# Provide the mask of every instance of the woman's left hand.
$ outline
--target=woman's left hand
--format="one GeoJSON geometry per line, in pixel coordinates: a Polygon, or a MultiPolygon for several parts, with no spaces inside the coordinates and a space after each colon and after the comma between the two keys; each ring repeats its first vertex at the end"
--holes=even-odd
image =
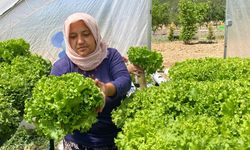
{"type": "Polygon", "coordinates": [[[105,83],[104,83],[97,79],[95,79],[95,83],[101,90],[104,94],[106,97],[106,91],[105,93],[106,89],[105,83]]]}
{"type": "Polygon", "coordinates": [[[106,96],[114,96],[116,93],[116,88],[113,83],[109,82],[108,83],[104,83],[97,79],[95,79],[95,83],[101,90],[105,95],[106,96]]]}
{"type": "Polygon", "coordinates": [[[96,109],[96,112],[102,112],[106,102],[106,98],[104,97],[106,97],[104,92],[105,88],[105,84],[97,79],[95,79],[95,84],[101,89],[101,93],[103,94],[104,105],[103,106],[96,109]]]}

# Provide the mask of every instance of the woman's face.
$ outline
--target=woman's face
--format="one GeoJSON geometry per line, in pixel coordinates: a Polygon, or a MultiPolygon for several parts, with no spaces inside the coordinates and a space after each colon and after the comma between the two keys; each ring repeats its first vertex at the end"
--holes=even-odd
{"type": "Polygon", "coordinates": [[[84,22],[84,21],[81,20],[70,24],[69,37],[69,43],[72,49],[76,51],[77,54],[83,57],[85,57],[95,51],[96,47],[96,43],[94,37],[92,33],[89,29],[84,22]]]}

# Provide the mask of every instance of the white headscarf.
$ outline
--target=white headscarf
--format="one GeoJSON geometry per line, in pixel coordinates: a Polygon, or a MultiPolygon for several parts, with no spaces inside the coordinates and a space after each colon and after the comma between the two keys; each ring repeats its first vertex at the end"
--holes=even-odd
{"type": "Polygon", "coordinates": [[[107,55],[107,44],[103,41],[99,31],[98,26],[95,19],[91,16],[87,14],[83,13],[75,13],[71,15],[65,20],[64,27],[64,36],[66,48],[66,53],[67,55],[74,64],[75,64],[81,69],[85,71],[89,71],[94,69],[101,64],[101,63],[107,55]],[[75,50],[72,49],[69,43],[69,36],[70,24],[80,20],[82,20],[90,30],[92,33],[96,42],[96,47],[95,51],[85,57],[83,57],[77,54],[75,50]]]}

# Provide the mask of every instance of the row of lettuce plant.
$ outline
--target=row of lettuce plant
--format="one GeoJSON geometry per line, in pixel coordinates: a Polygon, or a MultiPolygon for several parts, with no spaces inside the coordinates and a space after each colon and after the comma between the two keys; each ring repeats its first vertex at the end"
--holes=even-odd
{"type": "Polygon", "coordinates": [[[169,75],[172,81],[173,80],[179,80],[181,79],[199,81],[206,81],[227,80],[233,80],[249,78],[250,76],[250,59],[248,58],[229,58],[225,59],[217,58],[205,58],[201,59],[192,59],[182,62],[177,63],[172,67],[169,70],[169,75]]]}
{"type": "Polygon", "coordinates": [[[172,68],[171,81],[162,84],[158,87],[152,87],[136,92],[130,97],[123,101],[121,106],[117,110],[112,112],[112,116],[113,120],[122,130],[116,139],[116,143],[119,149],[152,149],[156,150],[167,149],[246,149],[250,147],[250,127],[250,79],[247,74],[248,67],[250,69],[249,59],[231,58],[232,59],[206,58],[208,59],[190,60],[178,64],[172,68]],[[222,66],[221,69],[216,67],[222,66]]]}
{"type": "MultiPolygon", "coordinates": [[[[37,81],[43,76],[48,75],[52,64],[48,61],[37,55],[33,55],[29,50],[30,46],[27,42],[22,39],[13,39],[9,40],[0,42],[0,110],[0,146],[7,140],[12,137],[20,123],[23,118],[24,110],[24,106],[25,100],[31,96],[31,92],[37,81]]],[[[8,149],[7,147],[4,148],[8,149]]]]}

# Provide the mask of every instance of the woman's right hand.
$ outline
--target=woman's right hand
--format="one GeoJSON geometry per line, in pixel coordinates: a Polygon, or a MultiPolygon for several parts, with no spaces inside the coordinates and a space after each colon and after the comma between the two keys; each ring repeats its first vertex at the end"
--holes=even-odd
{"type": "Polygon", "coordinates": [[[127,64],[129,61],[127,57],[123,56],[123,59],[124,61],[127,65],[127,69],[130,74],[133,74],[139,76],[143,73],[144,73],[144,70],[140,67],[138,65],[132,64],[127,64]]]}

